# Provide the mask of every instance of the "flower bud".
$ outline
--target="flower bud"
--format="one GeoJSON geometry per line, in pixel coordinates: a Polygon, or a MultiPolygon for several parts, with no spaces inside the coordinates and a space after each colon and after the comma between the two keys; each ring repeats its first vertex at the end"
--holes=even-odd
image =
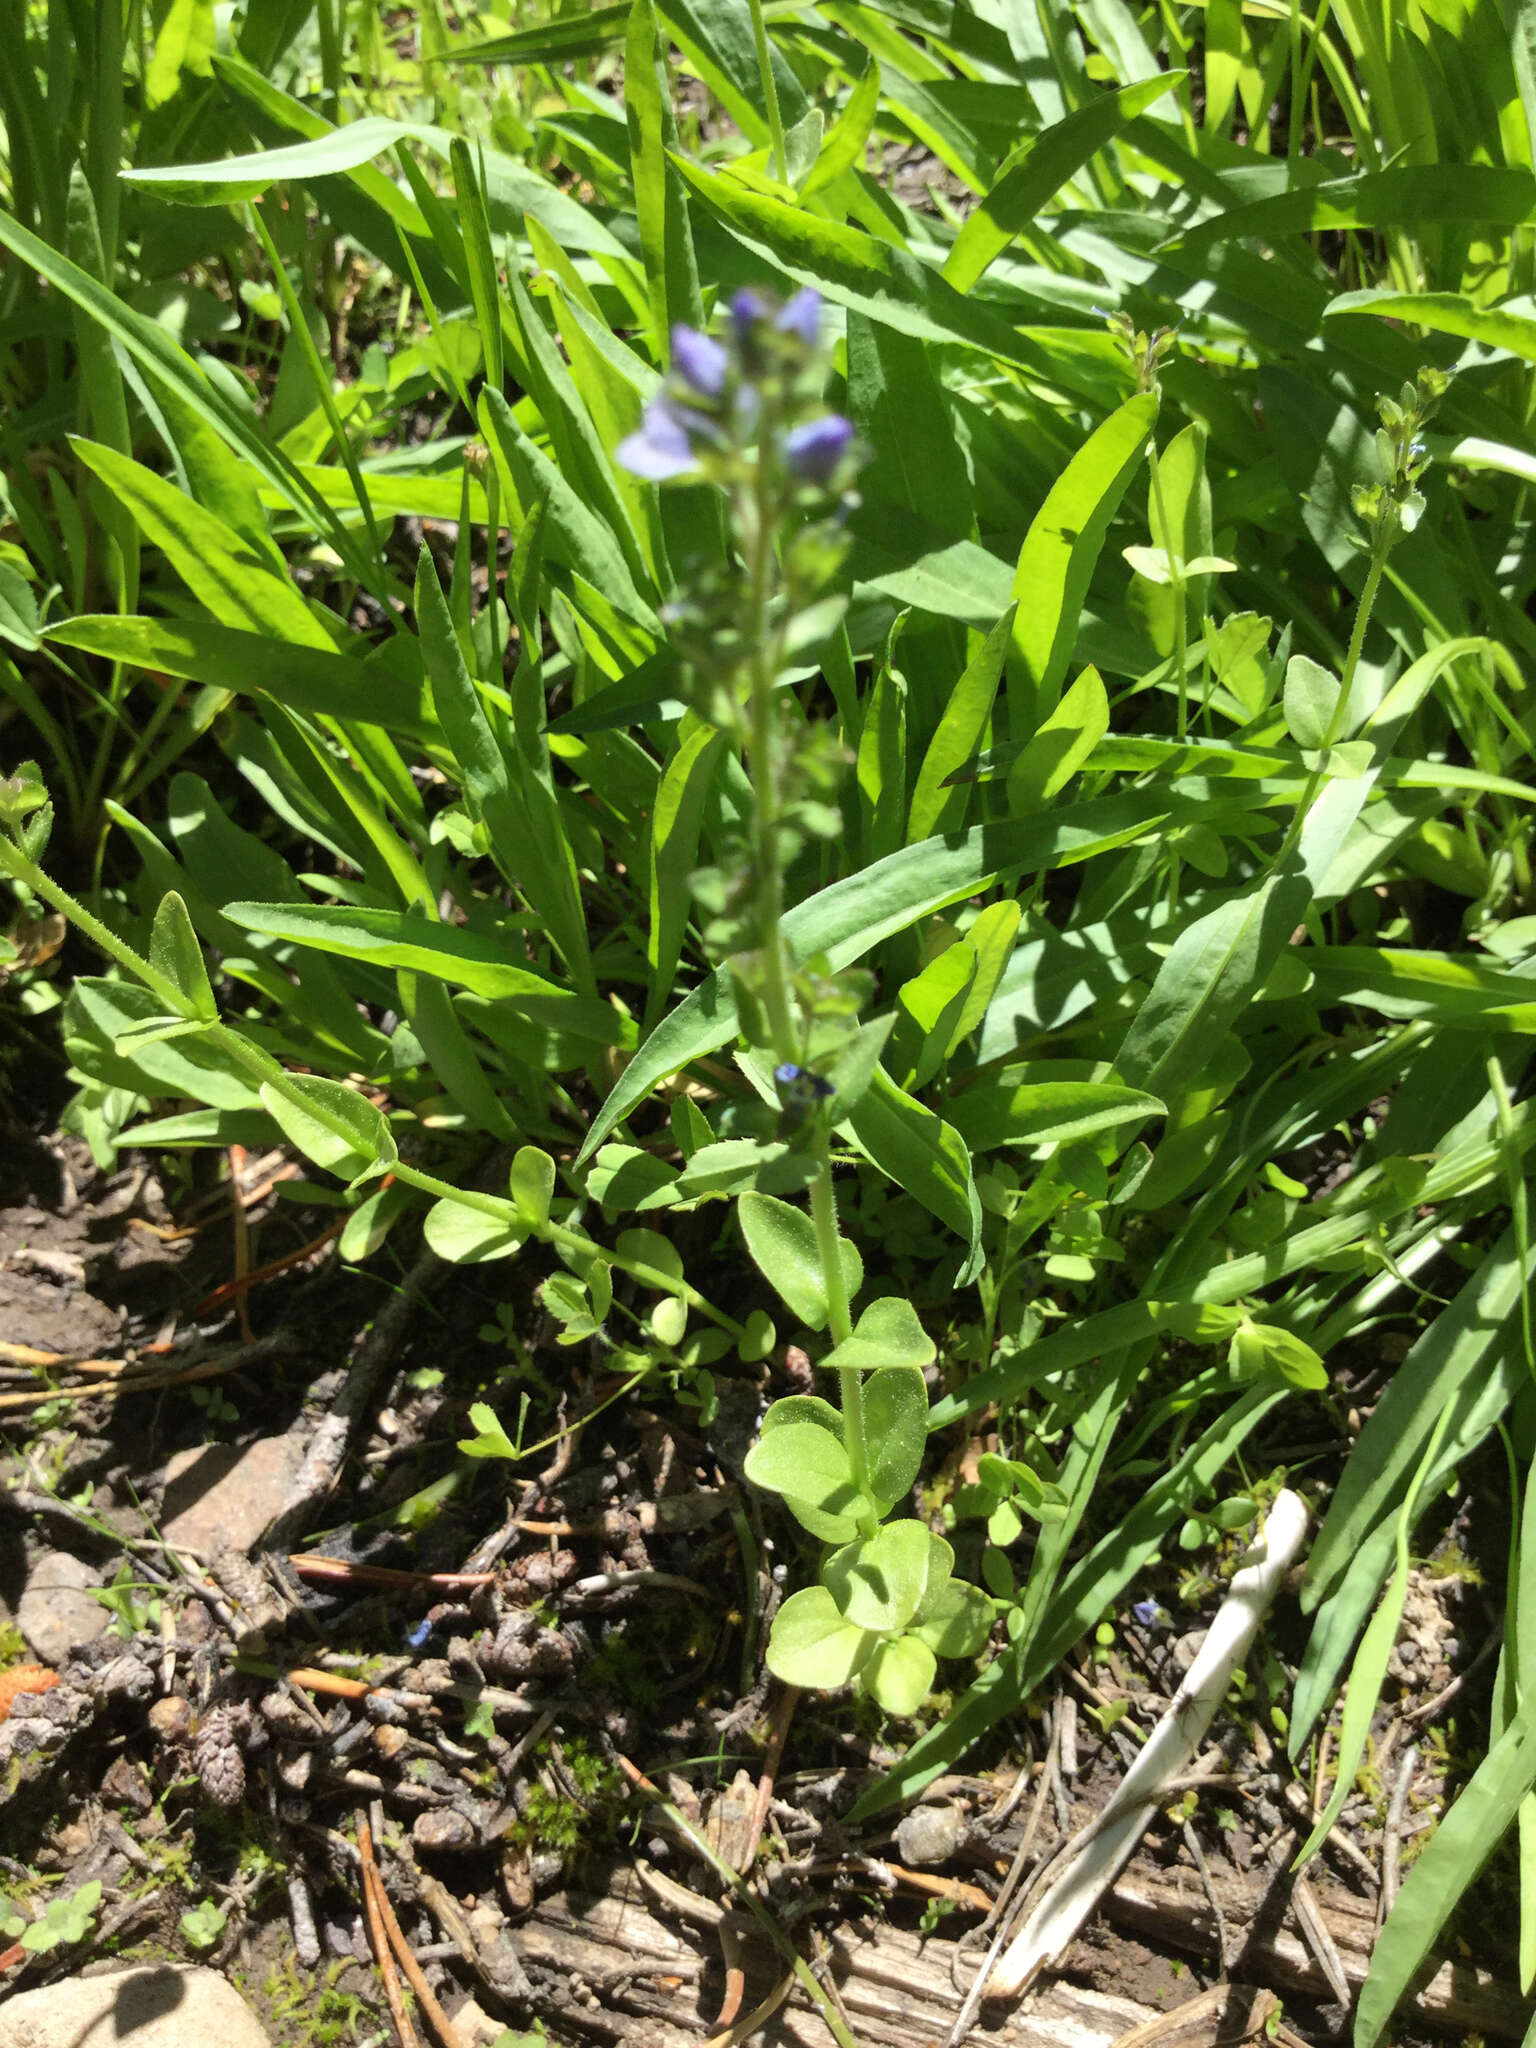
{"type": "Polygon", "coordinates": [[[786,462],[792,475],[802,481],[822,485],[829,483],[852,443],[854,430],[850,421],[838,414],[829,414],[794,428],[786,437],[784,447],[786,462]]]}
{"type": "Polygon", "coordinates": [[[774,323],[777,330],[798,340],[809,350],[816,347],[819,337],[821,306],[820,295],[811,287],[802,287],[781,309],[774,323]]]}
{"type": "Polygon", "coordinates": [[[718,398],[722,393],[729,364],[728,352],[715,340],[684,324],[673,326],[671,338],[674,371],[698,394],[709,399],[718,398]]]}

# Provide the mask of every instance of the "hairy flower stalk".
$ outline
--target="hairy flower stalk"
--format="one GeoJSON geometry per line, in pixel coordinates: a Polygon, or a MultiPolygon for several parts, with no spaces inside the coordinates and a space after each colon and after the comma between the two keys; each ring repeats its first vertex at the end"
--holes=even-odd
{"type": "Polygon", "coordinates": [[[874,984],[864,970],[834,971],[826,959],[795,960],[783,936],[786,873],[809,841],[838,834],[842,819],[831,798],[841,758],[827,731],[803,717],[785,679],[797,654],[834,624],[841,602],[826,596],[847,548],[843,517],[857,457],[852,424],[818,399],[820,300],[805,290],[781,304],[750,290],[733,298],[719,339],[682,326],[672,334],[673,372],[619,455],[635,473],[658,482],[690,476],[716,483],[729,501],[738,561],[725,569],[690,569],[666,615],[688,670],[692,707],[740,750],[754,794],[749,820],[718,866],[693,878],[710,949],[729,960],[743,1033],[768,1063],[780,1110],[777,1141],[762,1147],[754,1184],[741,1198],[741,1223],[756,1262],[794,1311],[829,1333],[842,1411],[813,1395],[774,1402],[745,1469],[826,1546],[819,1583],[790,1594],[775,1619],[767,1663],[788,1684],[833,1687],[856,1682],[890,1712],[912,1714],[934,1682],[937,1657],[973,1656],[991,1627],[991,1603],[976,1589],[953,1580],[953,1550],[920,1521],[896,1516],[920,1469],[929,1405],[921,1368],[934,1349],[906,1304],[874,1303],[855,1328],[833,1183],[831,1132],[869,1084],[888,1025],[857,1022],[874,984]],[[805,1217],[778,1195],[807,1188],[820,1299],[807,1296],[805,1217]]]}
{"type": "MultiPolygon", "coordinates": [[[[792,989],[795,968],[782,935],[784,869],[805,829],[823,824],[797,802],[815,734],[802,724],[791,733],[778,686],[794,619],[821,591],[841,560],[840,505],[818,526],[796,525],[796,514],[821,510],[856,467],[851,422],[824,409],[806,388],[820,343],[821,307],[817,293],[803,289],[782,306],[751,290],[732,299],[723,342],[681,324],[672,333],[672,375],[618,455],[633,472],[656,482],[699,474],[720,484],[728,495],[744,571],[745,596],[697,590],[671,614],[701,684],[700,711],[731,734],[746,759],[754,794],[750,839],[741,873],[725,880],[736,922],[716,934],[734,947],[731,964],[749,1016],[760,1016],[759,1039],[771,1054],[786,1113],[815,1114],[833,1091],[805,1066],[815,1018],[798,1012],[792,989]],[[811,1088],[804,1100],[792,1093],[804,1074],[811,1088]]],[[[817,1162],[811,1202],[835,1343],[851,1334],[851,1314],[839,1262],[827,1119],[816,1114],[813,1143],[817,1162]]],[[[845,1406],[859,1407],[858,1375],[844,1374],[845,1406]]]]}

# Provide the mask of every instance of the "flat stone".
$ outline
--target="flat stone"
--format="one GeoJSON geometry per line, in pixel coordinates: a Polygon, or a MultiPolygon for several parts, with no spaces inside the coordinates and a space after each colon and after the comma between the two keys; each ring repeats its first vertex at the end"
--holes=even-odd
{"type": "Polygon", "coordinates": [[[210,2048],[270,2048],[265,2031],[240,1995],[217,1973],[201,1966],[155,1965],[73,1980],[13,1996],[0,2009],[0,2048],[210,2048]]]}
{"type": "Polygon", "coordinates": [[[53,1668],[61,1667],[73,1646],[93,1641],[104,1632],[111,1618],[109,1610],[90,1596],[86,1589],[102,1585],[102,1572],[68,1552],[49,1550],[39,1552],[30,1566],[17,1611],[17,1623],[37,1659],[53,1668]]]}
{"type": "Polygon", "coordinates": [[[168,1462],[162,1513],[162,1536],[171,1545],[207,1554],[225,1545],[241,1552],[249,1550],[281,1508],[304,1455],[304,1442],[295,1435],[256,1439],[245,1446],[215,1443],[175,1454],[168,1462]]]}

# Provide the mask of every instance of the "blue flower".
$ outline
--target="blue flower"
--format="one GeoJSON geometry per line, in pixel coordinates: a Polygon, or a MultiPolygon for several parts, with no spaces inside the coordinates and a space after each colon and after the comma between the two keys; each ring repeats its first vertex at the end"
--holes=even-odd
{"type": "Polygon", "coordinates": [[[673,366],[678,375],[700,395],[712,399],[721,396],[729,365],[729,355],[721,344],[695,329],[680,323],[673,327],[671,334],[673,366]]]}
{"type": "Polygon", "coordinates": [[[774,1068],[774,1079],[779,1088],[781,1101],[785,1107],[802,1113],[817,1101],[831,1097],[835,1091],[833,1084],[824,1077],[794,1063],[786,1063],[774,1068]]]}
{"type": "Polygon", "coordinates": [[[807,349],[815,349],[819,338],[821,303],[820,295],[811,287],[802,287],[780,310],[774,323],[777,330],[800,340],[807,349]]]}
{"type": "Polygon", "coordinates": [[[816,484],[828,483],[851,445],[854,431],[851,423],[841,415],[829,414],[796,427],[785,438],[784,449],[787,466],[794,477],[816,484]]]}
{"type": "Polygon", "coordinates": [[[634,474],[651,481],[659,482],[688,473],[698,466],[686,411],[663,394],[646,405],[641,429],[623,439],[617,451],[617,459],[634,474]]]}
{"type": "Polygon", "coordinates": [[[756,329],[770,311],[769,306],[760,294],[749,288],[743,288],[733,295],[730,306],[731,318],[738,342],[745,343],[752,339],[756,329]]]}

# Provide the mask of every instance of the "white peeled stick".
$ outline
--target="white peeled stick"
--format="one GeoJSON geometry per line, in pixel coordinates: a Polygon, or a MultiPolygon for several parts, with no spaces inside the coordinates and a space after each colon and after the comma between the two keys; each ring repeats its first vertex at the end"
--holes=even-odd
{"type": "Polygon", "coordinates": [[[1042,1968],[1059,1959],[1133,1852],[1163,1798],[1165,1786],[1184,1773],[1302,1545],[1308,1520],[1305,1502],[1290,1490],[1278,1494],[1192,1665],[1111,1802],[1099,1816],[986,1979],[982,1995],[991,2002],[1017,1998],[1042,1968]]]}

